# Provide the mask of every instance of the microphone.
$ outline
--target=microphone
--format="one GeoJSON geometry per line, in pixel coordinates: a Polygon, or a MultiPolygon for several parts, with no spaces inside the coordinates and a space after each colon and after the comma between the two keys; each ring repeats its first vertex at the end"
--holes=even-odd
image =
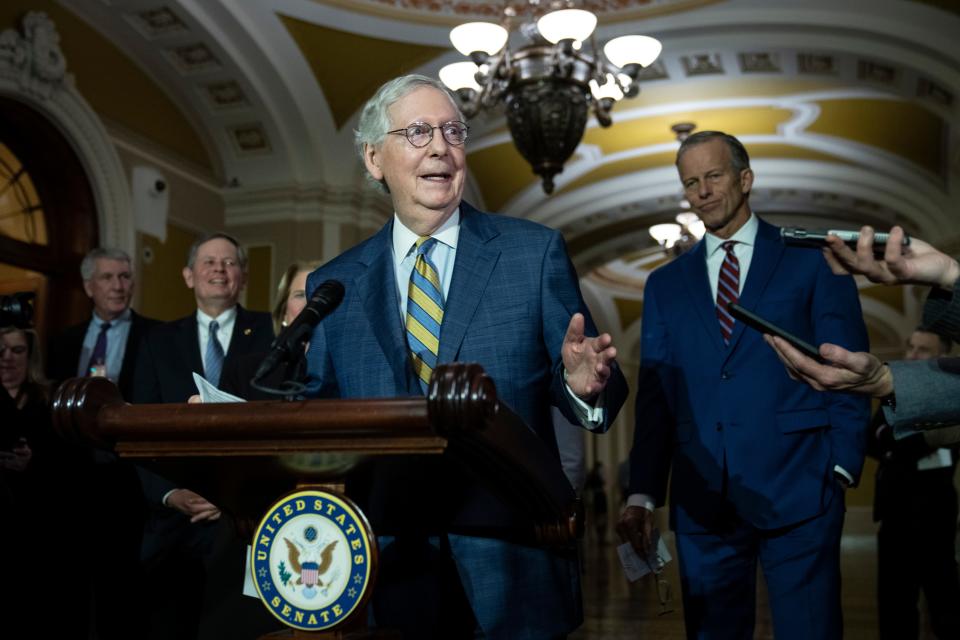
{"type": "Polygon", "coordinates": [[[280,362],[289,361],[291,357],[302,357],[304,346],[308,341],[314,329],[320,321],[336,309],[344,297],[344,286],[338,280],[327,280],[318,286],[305,308],[300,313],[273,341],[269,352],[257,370],[253,380],[261,380],[274,369],[280,362]]]}

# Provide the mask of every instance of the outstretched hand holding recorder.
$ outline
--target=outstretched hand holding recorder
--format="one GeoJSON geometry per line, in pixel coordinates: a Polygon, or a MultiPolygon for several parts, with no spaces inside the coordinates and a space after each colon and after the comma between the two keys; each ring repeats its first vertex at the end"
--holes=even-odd
{"type": "MultiPolygon", "coordinates": [[[[894,226],[888,234],[876,234],[871,226],[865,226],[857,233],[857,239],[853,248],[842,238],[832,232],[828,233],[823,246],[824,257],[835,274],[862,274],[873,282],[884,284],[918,284],[938,286],[951,290],[960,276],[960,265],[956,260],[932,247],[929,243],[917,238],[909,238],[900,226],[894,226]]],[[[787,243],[814,246],[813,240],[809,243],[797,239],[790,239],[786,228],[781,235],[787,243]]],[[[796,235],[796,230],[791,230],[792,235],[796,235]]]]}
{"type": "MultiPolygon", "coordinates": [[[[861,235],[861,231],[826,229],[806,229],[802,227],[783,227],[780,234],[786,244],[814,247],[827,247],[831,246],[827,239],[833,235],[852,249],[856,249],[861,235]]],[[[889,233],[873,233],[872,245],[873,251],[877,256],[882,256],[890,237],[889,233]]],[[[909,247],[911,240],[906,233],[900,241],[903,247],[909,247]]]]}

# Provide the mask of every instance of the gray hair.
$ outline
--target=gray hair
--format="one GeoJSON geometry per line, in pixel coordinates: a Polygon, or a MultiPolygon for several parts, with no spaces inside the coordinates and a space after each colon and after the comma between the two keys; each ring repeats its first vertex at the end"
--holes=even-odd
{"type": "Polygon", "coordinates": [[[718,139],[722,140],[727,146],[730,152],[732,166],[737,176],[742,171],[750,168],[749,154],[742,143],[735,137],[724,132],[707,130],[695,133],[686,138],[681,144],[676,157],[676,165],[678,166],[682,156],[689,148],[718,139]]]}
{"type": "MultiPolygon", "coordinates": [[[[354,133],[355,147],[362,163],[366,145],[377,146],[381,144],[392,126],[388,111],[392,105],[410,93],[422,87],[431,87],[444,93],[449,99],[461,121],[466,120],[454,96],[440,80],[423,75],[411,74],[393,79],[383,84],[367,102],[362,109],[357,128],[354,133]]],[[[376,180],[366,171],[364,163],[365,176],[384,193],[389,193],[387,186],[382,180],[376,180]]]]}
{"type": "Polygon", "coordinates": [[[230,235],[223,232],[214,232],[205,234],[198,238],[191,246],[188,253],[187,262],[187,267],[193,269],[198,251],[199,247],[209,241],[220,238],[225,240],[233,244],[237,251],[237,256],[238,262],[242,270],[246,272],[248,260],[246,252],[237,239],[230,235]]]}
{"type": "Polygon", "coordinates": [[[83,259],[80,265],[80,271],[83,281],[90,281],[94,276],[96,268],[96,261],[99,259],[107,259],[127,262],[128,264],[132,264],[130,256],[124,251],[118,248],[104,247],[98,247],[90,251],[83,259]]]}

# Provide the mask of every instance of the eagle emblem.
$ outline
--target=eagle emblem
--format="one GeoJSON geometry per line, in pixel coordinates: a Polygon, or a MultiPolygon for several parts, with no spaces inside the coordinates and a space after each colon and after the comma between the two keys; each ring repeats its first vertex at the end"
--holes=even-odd
{"type": "Polygon", "coordinates": [[[339,493],[319,489],[308,488],[288,494],[269,508],[255,532],[251,552],[251,575],[261,601],[275,618],[289,627],[306,631],[321,631],[338,627],[362,612],[362,605],[369,597],[376,557],[375,539],[369,525],[355,504],[339,493]]]}
{"type": "Polygon", "coordinates": [[[303,585],[303,595],[309,598],[315,594],[317,586],[324,587],[324,582],[321,577],[329,570],[333,561],[333,553],[338,541],[335,539],[325,544],[318,540],[317,528],[308,525],[303,532],[304,542],[284,536],[288,551],[287,558],[293,572],[300,575],[295,580],[295,585],[303,585]]]}

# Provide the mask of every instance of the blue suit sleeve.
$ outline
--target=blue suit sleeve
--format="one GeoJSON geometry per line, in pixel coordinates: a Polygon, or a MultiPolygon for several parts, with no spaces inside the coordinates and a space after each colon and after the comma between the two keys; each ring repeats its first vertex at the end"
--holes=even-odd
{"type": "MultiPolygon", "coordinates": [[[[856,286],[852,277],[835,275],[829,269],[825,262],[821,260],[818,269],[816,287],[813,297],[811,314],[817,345],[827,342],[839,345],[851,351],[869,351],[869,345],[856,286]]],[[[850,474],[856,485],[862,472],[866,445],[866,430],[870,420],[870,398],[849,393],[825,392],[827,409],[831,428],[829,432],[834,464],[840,466],[850,474]]]]}
{"type": "Polygon", "coordinates": [[[634,439],[630,454],[630,477],[628,494],[646,494],[653,498],[658,507],[665,503],[672,452],[672,435],[675,429],[675,418],[671,412],[669,399],[673,394],[676,373],[669,356],[669,325],[663,317],[658,306],[657,279],[655,274],[649,278],[645,289],[641,341],[641,363],[636,391],[634,439]]]}

